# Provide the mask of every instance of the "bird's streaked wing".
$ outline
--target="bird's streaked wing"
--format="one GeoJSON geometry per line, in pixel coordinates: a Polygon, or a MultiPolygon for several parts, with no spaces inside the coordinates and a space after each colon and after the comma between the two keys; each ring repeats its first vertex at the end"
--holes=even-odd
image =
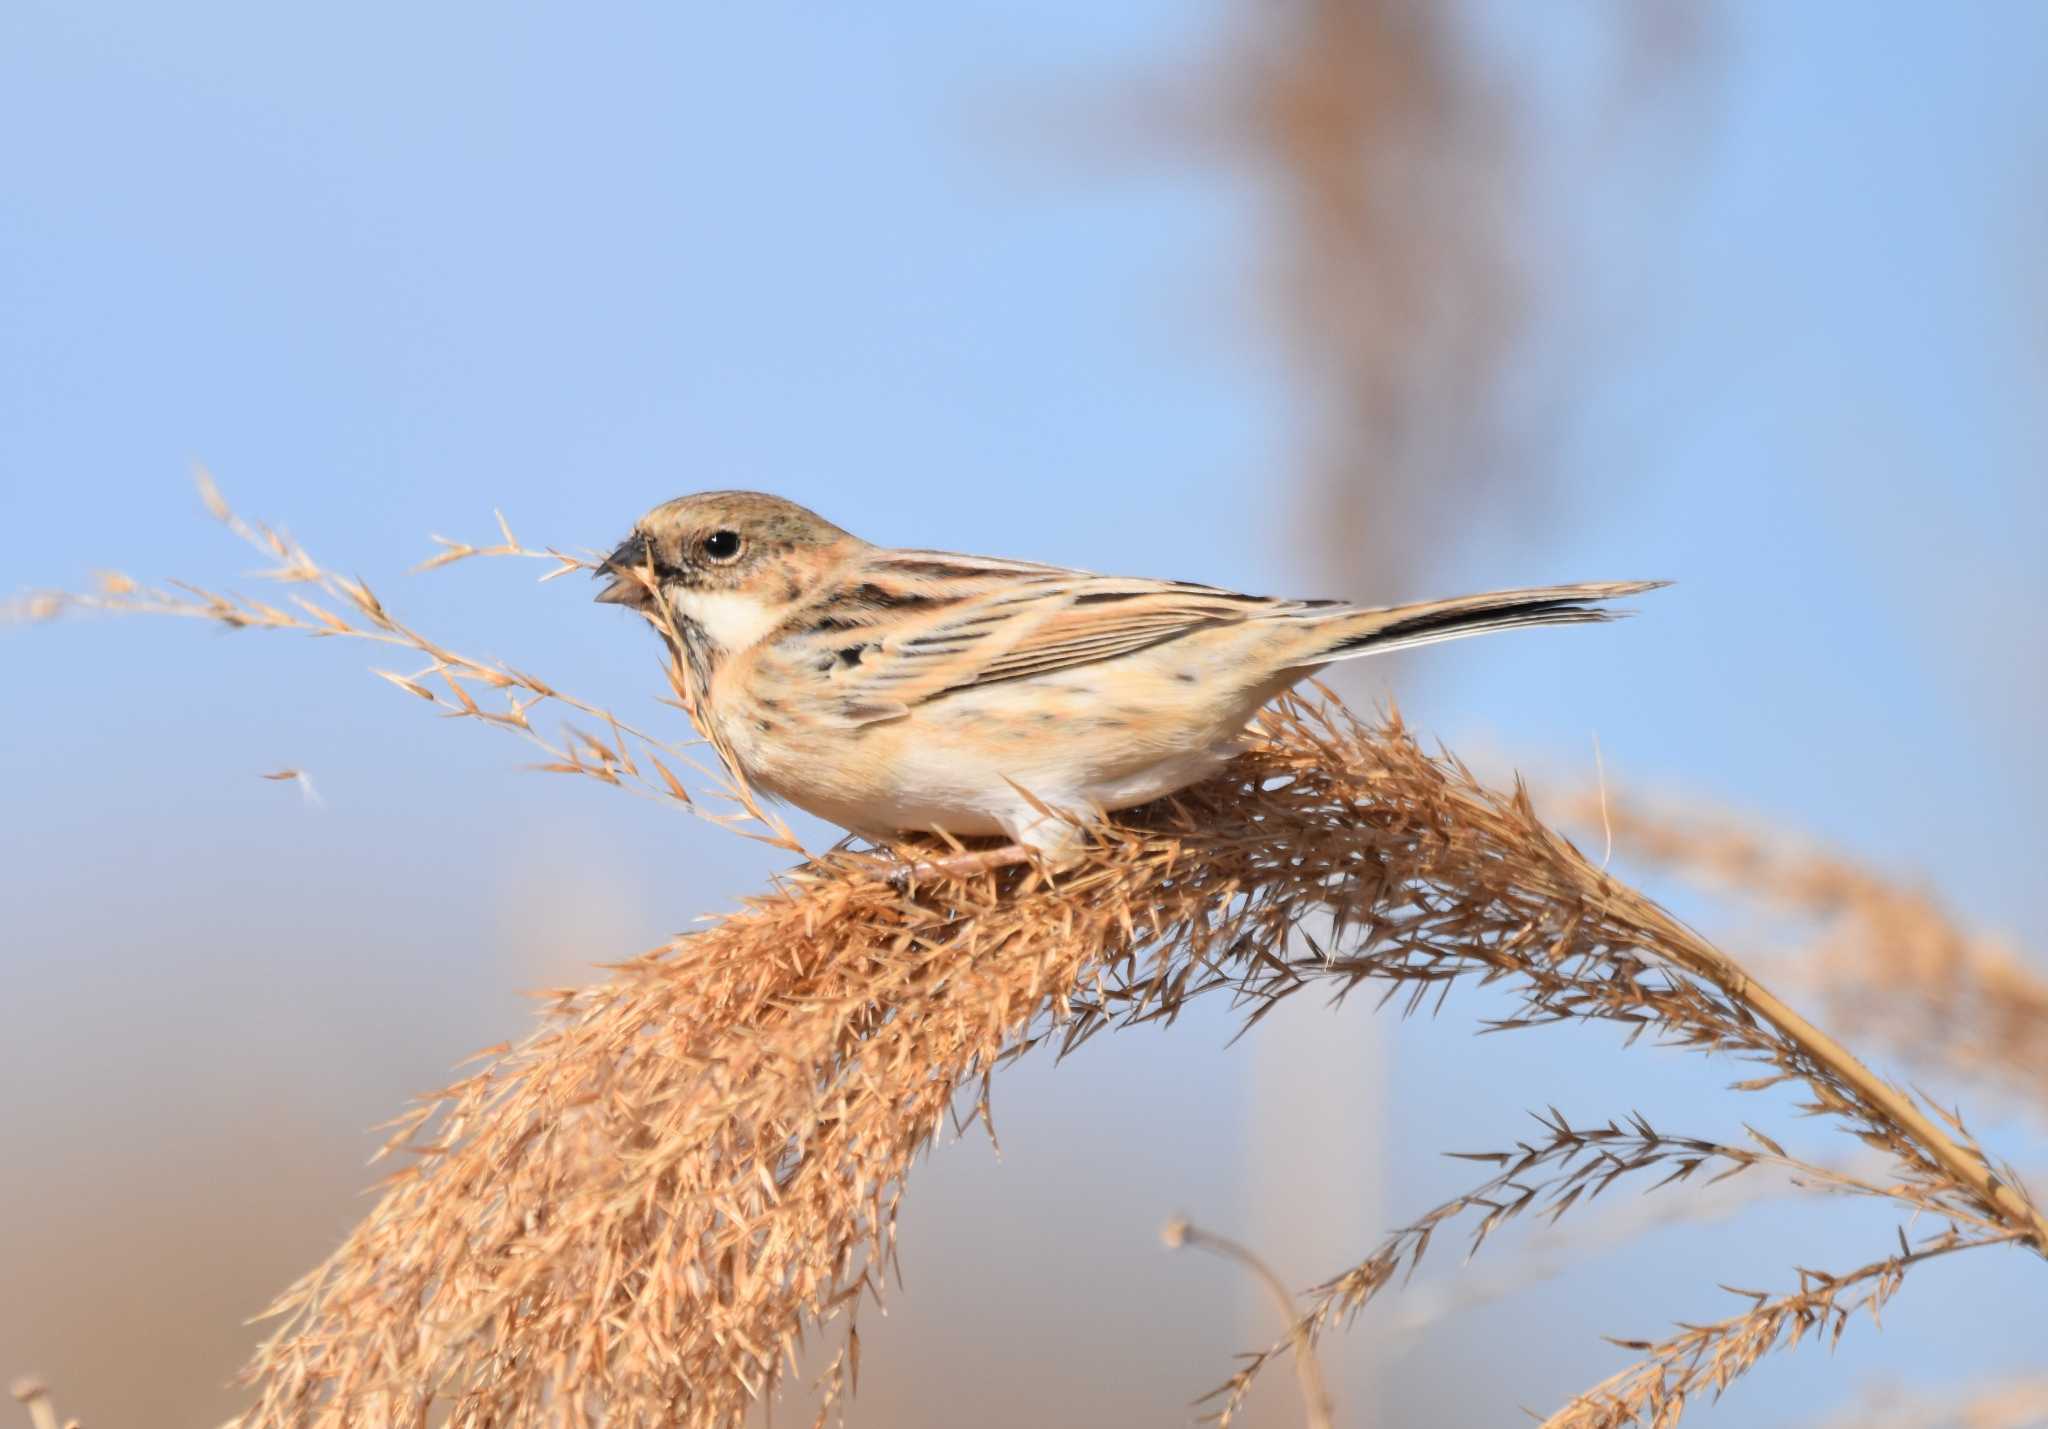
{"type": "Polygon", "coordinates": [[[1299,614],[1328,615],[1342,603],[1282,601],[1187,583],[1115,577],[1015,561],[923,551],[875,551],[861,569],[836,584],[835,595],[792,616],[778,639],[806,647],[798,658],[811,659],[842,693],[855,722],[889,718],[917,704],[955,691],[1109,660],[1216,624],[1299,614]]]}

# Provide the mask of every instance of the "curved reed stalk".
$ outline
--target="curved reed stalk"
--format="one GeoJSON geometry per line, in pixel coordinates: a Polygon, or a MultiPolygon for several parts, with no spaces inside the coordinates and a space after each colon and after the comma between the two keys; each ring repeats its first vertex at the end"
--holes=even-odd
{"type": "Polygon", "coordinates": [[[2048,974],[2006,939],[1967,927],[1928,889],[1754,818],[1719,809],[1679,808],[1628,797],[1581,795],[1570,802],[1574,820],[1610,833],[1617,849],[1639,865],[1671,869],[1706,888],[1783,918],[1799,930],[1793,955],[1772,960],[1773,971],[1845,1032],[1883,1046],[1922,1072],[1984,1084],[2014,1096],[2037,1116],[2048,1112],[2048,974]]]}

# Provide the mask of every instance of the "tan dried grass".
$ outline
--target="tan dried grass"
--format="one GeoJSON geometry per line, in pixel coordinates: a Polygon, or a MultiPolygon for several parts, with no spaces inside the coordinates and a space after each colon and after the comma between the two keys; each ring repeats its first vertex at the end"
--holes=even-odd
{"type": "MultiPolygon", "coordinates": [[[[1195,995],[1226,993],[1250,1021],[1311,986],[1338,995],[1375,984],[1412,1011],[1462,980],[1502,985],[1520,1006],[1492,1029],[1589,1020],[1759,1065],[1738,1091],[1796,1086],[1809,1110],[1885,1156],[1882,1179],[1827,1170],[1752,1130],[1743,1144],[1666,1133],[1637,1118],[1584,1126],[1551,1111],[1528,1144],[1476,1155],[1496,1170],[1315,1291],[1296,1327],[1219,1390],[1226,1420],[1257,1370],[1373,1300],[1455,1220],[1472,1217],[1474,1244],[1525,1211],[1558,1217],[1614,1182],[1654,1172],[1665,1183],[1777,1165],[1824,1191],[1882,1199],[1946,1228],[1840,1276],[1814,1272],[1729,1319],[1627,1344],[1643,1358],[1558,1411],[1552,1424],[1673,1423],[1690,1397],[1723,1387],[1768,1351],[1877,1309],[1919,1260],[1991,1243],[2048,1251],[2048,1223],[2013,1173],[1984,1154],[1960,1122],[1880,1078],[1714,946],[1593,863],[1538,817],[1524,790],[1488,790],[1454,759],[1427,755],[1394,719],[1364,725],[1332,702],[1288,701],[1263,716],[1259,744],[1217,779],[1102,828],[1086,862],[1053,878],[1028,869],[891,886],[889,855],[842,850],[808,862],[734,915],[617,967],[607,981],[554,995],[541,1030],[395,1122],[386,1152],[407,1160],[345,1243],[272,1307],[283,1322],[248,1370],[256,1400],[239,1425],[733,1424],[779,1389],[809,1332],[844,1329],[820,1388],[821,1418],[856,1384],[859,1307],[883,1294],[911,1165],[944,1124],[988,1117],[994,1072],[1035,1047],[1070,1048],[1107,1028],[1173,1019],[1195,995]]],[[[363,584],[328,572],[279,534],[240,522],[213,498],[219,516],[279,559],[275,574],[299,587],[289,609],[191,589],[149,590],[118,577],[75,604],[367,639],[421,654],[425,667],[387,679],[447,712],[507,729],[551,752],[550,766],[704,811],[661,755],[688,757],[527,674],[460,656],[399,622],[363,584]],[[530,715],[547,701],[604,730],[546,734],[530,715]]],[[[738,806],[727,822],[758,815],[742,782],[697,769],[738,806]]],[[[687,672],[670,664],[678,705],[691,708],[687,672]]]]}

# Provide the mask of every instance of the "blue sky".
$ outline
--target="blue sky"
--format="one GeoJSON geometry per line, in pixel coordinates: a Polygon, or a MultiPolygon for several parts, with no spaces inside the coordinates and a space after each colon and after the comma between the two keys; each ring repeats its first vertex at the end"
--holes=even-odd
{"type": "MultiPolygon", "coordinates": [[[[432,631],[658,722],[656,662],[642,634],[577,588],[490,566],[408,577],[433,532],[481,537],[498,507],[529,542],[601,547],[656,501],[701,487],[762,486],[872,537],[1307,595],[1344,594],[1303,548],[1297,412],[1253,301],[1274,196],[1243,170],[1126,147],[1114,124],[1129,85],[1213,54],[1241,21],[1216,5],[924,7],[887,16],[806,6],[622,7],[601,19],[538,7],[15,4],[0,31],[0,590],[78,586],[94,568],[234,585],[253,564],[201,513],[184,473],[202,460],[247,513],[276,520],[432,631]]],[[[1610,776],[1754,807],[1924,877],[1976,920],[2048,943],[2032,880],[2042,840],[2043,385],[2048,324],[2048,10],[1750,3],[1717,8],[1685,118],[1603,133],[1601,6],[1475,6],[1473,41],[1532,129],[1547,315],[1583,336],[1538,521],[1479,513],[1469,542],[1397,595],[1560,579],[1675,577],[1630,625],[1440,648],[1402,667],[1402,706],[1429,734],[1547,766],[1586,767],[1597,735],[1610,776]]],[[[192,1416],[233,1363],[232,1323],[354,1215],[363,1126],[526,1017],[517,991],[648,945],[760,883],[775,860],[714,830],[523,770],[518,746],[433,720],[368,677],[364,651],[164,624],[93,622],[1,631],[0,1002],[38,1011],[0,1052],[11,1143],[34,1154],[0,1179],[1,1237],[62,1237],[62,1200],[236,1155],[245,1199],[263,1201],[268,1153],[307,1167],[306,1223],[282,1224],[221,1296],[222,1334],[176,1361],[192,1416]],[[312,812],[257,771],[308,768],[327,802],[312,812]],[[179,1161],[167,1113],[207,1148],[179,1161]]],[[[1131,1422],[1171,1422],[1241,1344],[1227,1274],[1156,1259],[1146,1227],[1176,1209],[1245,1221],[1236,1147],[1261,1112],[1221,1018],[1113,1040],[1063,1069],[1019,1068],[1001,1164],[969,1145],[940,1152],[913,1193],[908,1290],[895,1309],[902,1356],[871,1352],[874,1422],[916,1422],[910,1343],[988,1354],[975,1317],[1002,1285],[1031,1306],[1049,1254],[1133,1324],[1171,1297],[1131,1422]],[[999,1250],[979,1218],[993,1204],[1011,1230],[999,1250]]],[[[1513,1135],[1527,1078],[1601,1116],[1659,1100],[1678,1118],[1726,1119],[1716,1070],[1577,1037],[1473,1042],[1456,1014],[1392,1036],[1390,1141],[1386,1221],[1446,1184],[1427,1151],[1513,1135]]],[[[1877,1367],[1939,1380],[2014,1361],[2042,1284],[1990,1263],[1941,1268],[1945,1291],[2013,1305],[1951,1332],[1916,1276],[1882,1342],[1855,1331],[1833,1365],[1789,1361],[1723,1422],[1816,1413],[1877,1367]]],[[[1540,1308],[1474,1318],[1527,1347],[1531,1403],[1611,1369],[1593,1334],[1642,1328],[1631,1265],[1608,1264],[1540,1308]]],[[[87,1373],[92,1276],[49,1271],[32,1289],[72,1310],[0,1325],[0,1354],[87,1373]]],[[[1701,1314],[1717,1237],[1687,1233],[1653,1247],[1673,1289],[1649,1320],[1701,1314]]],[[[1845,1260],[1890,1232],[1789,1222],[1744,1244],[1764,1280],[1817,1240],[1845,1260]]],[[[1382,1404],[1414,1410],[1453,1351],[1423,1347],[1383,1363],[1382,1404]]],[[[1118,1393],[1119,1365],[1044,1328],[1089,1393],[1118,1393]]],[[[993,1358],[946,1394],[998,1393],[1008,1368],[993,1358]]],[[[1303,1279],[1364,1247],[1348,1224],[1303,1279]]],[[[110,1423],[140,1389],[73,1410],[110,1423]]],[[[135,1303],[126,1333],[148,1339],[162,1317],[135,1303]]]]}

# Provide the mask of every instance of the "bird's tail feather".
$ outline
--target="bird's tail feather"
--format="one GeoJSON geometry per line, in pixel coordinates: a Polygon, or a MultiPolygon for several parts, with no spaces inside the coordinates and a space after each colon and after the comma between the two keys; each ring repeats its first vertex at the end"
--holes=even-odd
{"type": "Polygon", "coordinates": [[[1402,606],[1333,612],[1315,623],[1329,638],[1312,659],[1317,663],[1361,657],[1499,630],[1533,626],[1602,622],[1631,613],[1601,608],[1599,603],[1652,590],[1669,583],[1662,580],[1579,584],[1511,590],[1402,606]]]}

